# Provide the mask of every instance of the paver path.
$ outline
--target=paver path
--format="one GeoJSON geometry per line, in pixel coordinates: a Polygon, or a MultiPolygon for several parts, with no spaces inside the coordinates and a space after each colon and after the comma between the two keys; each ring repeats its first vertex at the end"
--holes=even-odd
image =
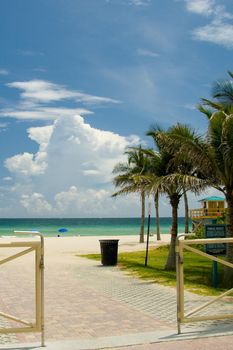
{"type": "MultiPolygon", "coordinates": [[[[45,307],[46,341],[92,338],[133,334],[161,330],[176,331],[176,292],[174,288],[165,287],[147,282],[128,276],[116,267],[104,267],[98,262],[77,257],[75,253],[69,254],[46,256],[45,265],[45,307]]],[[[10,262],[0,269],[0,277],[4,284],[0,291],[0,299],[3,311],[29,320],[33,318],[34,306],[32,293],[34,282],[33,255],[22,257],[15,262],[10,262]]],[[[1,336],[0,340],[2,344],[18,341],[22,343],[40,341],[40,335],[28,334],[1,336]]],[[[186,293],[187,307],[195,307],[208,298],[201,298],[191,293],[186,293]]],[[[208,322],[200,326],[210,330],[217,327],[212,323],[208,322]]],[[[223,303],[228,311],[232,311],[232,303],[223,303]]],[[[232,322],[222,322],[223,326],[232,328],[232,322]]],[[[190,325],[191,329],[195,330],[196,325],[190,325]]],[[[224,307],[220,303],[219,308],[224,307]]]]}

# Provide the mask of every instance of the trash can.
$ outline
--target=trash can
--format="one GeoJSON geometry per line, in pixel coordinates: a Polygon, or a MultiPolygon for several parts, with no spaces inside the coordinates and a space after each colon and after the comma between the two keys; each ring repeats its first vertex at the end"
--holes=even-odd
{"type": "Polygon", "coordinates": [[[112,240],[99,240],[100,244],[101,254],[101,261],[102,265],[107,266],[112,266],[117,264],[118,248],[118,241],[120,240],[114,239],[112,240]]]}

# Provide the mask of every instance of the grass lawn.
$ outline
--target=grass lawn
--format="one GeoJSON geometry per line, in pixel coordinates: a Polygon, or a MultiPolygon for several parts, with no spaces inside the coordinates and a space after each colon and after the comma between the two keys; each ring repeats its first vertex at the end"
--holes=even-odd
{"type": "MultiPolygon", "coordinates": [[[[150,249],[148,260],[148,266],[145,268],[145,251],[130,252],[118,254],[118,266],[129,273],[148,280],[165,285],[176,286],[176,277],[175,272],[169,271],[165,271],[164,268],[168,253],[168,246],[164,246],[162,247],[150,249]]],[[[195,293],[205,295],[217,295],[226,290],[219,288],[215,289],[211,287],[211,281],[212,261],[206,259],[196,254],[189,252],[184,252],[185,289],[186,289],[195,293]]],[[[90,254],[83,256],[88,258],[100,260],[100,254],[90,254]]],[[[222,265],[218,264],[218,273],[221,278],[222,265]]]]}

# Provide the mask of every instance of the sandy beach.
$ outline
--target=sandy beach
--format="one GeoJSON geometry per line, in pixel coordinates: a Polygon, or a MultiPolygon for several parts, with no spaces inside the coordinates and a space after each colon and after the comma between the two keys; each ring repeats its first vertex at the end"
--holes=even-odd
{"type": "MultiPolygon", "coordinates": [[[[69,254],[73,255],[74,253],[78,254],[95,253],[100,253],[100,244],[99,240],[110,239],[119,239],[118,248],[118,252],[131,251],[144,250],[146,247],[146,243],[139,243],[139,235],[131,235],[129,236],[111,236],[113,237],[105,236],[81,236],[67,237],[63,236],[57,237],[44,237],[45,245],[45,254],[50,256],[59,254],[61,259],[63,254],[69,254]]],[[[149,243],[149,247],[157,246],[169,243],[170,239],[170,234],[161,234],[161,240],[157,242],[156,235],[150,236],[149,243]]],[[[21,238],[19,234],[18,238],[14,236],[10,237],[3,237],[0,241],[1,243],[22,240],[32,241],[30,240],[38,239],[31,236],[21,238]]],[[[146,242],[146,235],[145,240],[146,242]]]]}
{"type": "MultiPolygon", "coordinates": [[[[47,253],[57,252],[64,253],[68,253],[77,252],[81,254],[90,253],[100,253],[100,244],[99,240],[110,239],[119,239],[118,248],[120,252],[127,251],[131,251],[144,250],[146,246],[146,243],[139,243],[139,235],[133,236],[116,236],[112,237],[106,236],[99,237],[101,236],[71,237],[53,237],[45,238],[45,248],[47,253]]],[[[161,241],[157,241],[155,236],[150,237],[149,246],[157,246],[163,244],[168,243],[170,239],[170,235],[166,234],[161,236],[161,241]]]]}
{"type": "MultiPolygon", "coordinates": [[[[45,256],[46,261],[50,261],[51,263],[60,262],[67,262],[67,260],[71,263],[78,255],[82,255],[90,253],[100,253],[100,244],[99,240],[119,239],[118,248],[118,252],[129,252],[133,251],[146,250],[146,242],[143,243],[139,243],[139,235],[130,235],[128,236],[111,236],[113,237],[105,236],[74,236],[46,237],[44,238],[45,256]]],[[[20,236],[2,237],[0,239],[0,244],[4,244],[19,241],[29,241],[39,240],[39,237],[34,237],[30,235],[28,237],[24,237],[20,236]]],[[[167,244],[170,240],[170,235],[162,233],[160,242],[156,240],[156,235],[150,236],[149,244],[149,248],[167,244]]],[[[4,257],[9,255],[22,249],[16,248],[5,248],[0,250],[0,257],[4,257]]],[[[24,260],[31,258],[26,256],[22,259],[24,260]]],[[[144,240],[146,241],[146,235],[144,240]]]]}

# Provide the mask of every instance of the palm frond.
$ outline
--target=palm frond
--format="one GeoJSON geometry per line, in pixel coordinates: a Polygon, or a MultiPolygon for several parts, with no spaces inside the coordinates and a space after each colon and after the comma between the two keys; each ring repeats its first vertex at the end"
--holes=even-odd
{"type": "Polygon", "coordinates": [[[223,80],[221,81],[216,81],[213,87],[212,92],[213,97],[223,104],[232,104],[233,102],[233,84],[232,80],[223,80]]]}
{"type": "Polygon", "coordinates": [[[216,102],[203,98],[201,100],[203,105],[206,106],[208,106],[215,110],[222,110],[223,108],[223,104],[221,103],[216,102]]]}
{"type": "Polygon", "coordinates": [[[210,119],[213,113],[213,109],[207,108],[202,105],[203,104],[199,104],[198,103],[197,108],[202,114],[206,115],[208,119],[210,119]]]}

